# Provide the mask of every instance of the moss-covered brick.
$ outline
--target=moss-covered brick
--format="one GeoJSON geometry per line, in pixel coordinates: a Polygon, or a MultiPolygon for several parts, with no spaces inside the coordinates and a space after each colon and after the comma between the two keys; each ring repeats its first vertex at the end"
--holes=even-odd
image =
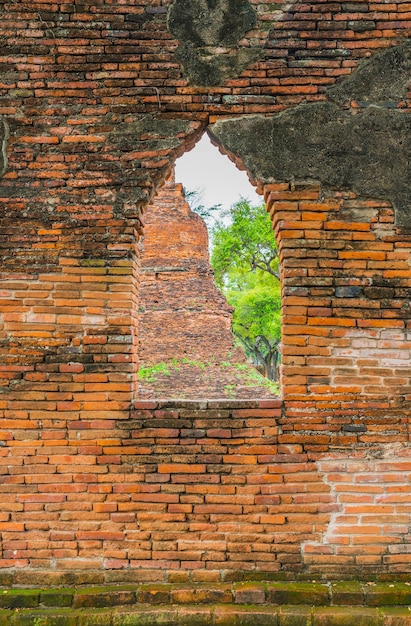
{"type": "Polygon", "coordinates": [[[76,626],[111,626],[112,610],[102,609],[83,609],[76,612],[77,619],[76,626]]]}
{"type": "Polygon", "coordinates": [[[311,626],[312,622],[312,609],[307,606],[288,606],[287,605],[279,607],[279,626],[311,626]]]}
{"type": "Polygon", "coordinates": [[[263,583],[256,583],[248,582],[246,583],[240,583],[235,586],[234,590],[235,602],[238,604],[264,604],[266,599],[265,586],[263,583]]]}
{"type": "Polygon", "coordinates": [[[50,590],[41,591],[39,601],[40,605],[43,605],[49,607],[71,607],[73,602],[73,598],[75,591],[74,589],[58,589],[54,590],[52,589],[50,590]]]}
{"type": "Polygon", "coordinates": [[[213,623],[213,608],[209,607],[201,606],[192,607],[188,606],[189,607],[180,607],[178,610],[178,624],[182,626],[211,626],[213,623]]]}
{"type": "Polygon", "coordinates": [[[0,609],[0,624],[11,624],[11,620],[13,616],[13,611],[0,609]]]}
{"type": "Polygon", "coordinates": [[[143,608],[125,611],[113,611],[111,626],[161,626],[165,625],[170,626],[173,624],[178,624],[178,614],[176,608],[169,607],[165,608],[143,608]]]}
{"type": "Polygon", "coordinates": [[[360,605],[364,604],[364,589],[362,583],[355,581],[343,581],[341,582],[336,582],[331,584],[330,591],[332,604],[337,605],[360,605]]]}
{"type": "MultiPolygon", "coordinates": [[[[49,613],[41,610],[33,611],[19,611],[12,616],[10,622],[4,622],[5,625],[16,626],[77,626],[77,615],[69,609],[65,610],[64,609],[59,611],[53,611],[49,613]]],[[[106,626],[110,623],[106,621],[106,626]]]]}
{"type": "Polygon", "coordinates": [[[388,606],[411,605],[411,586],[407,585],[404,583],[376,583],[372,585],[365,585],[366,604],[370,606],[388,606]]]}
{"type": "Polygon", "coordinates": [[[318,606],[329,604],[329,590],[327,585],[318,583],[307,583],[303,582],[289,583],[284,583],[278,582],[276,583],[270,583],[267,587],[267,599],[272,604],[304,604],[318,606]]]}
{"type": "Polygon", "coordinates": [[[411,607],[383,607],[378,609],[378,611],[381,616],[384,626],[409,626],[411,623],[411,607]]]}
{"type": "Polygon", "coordinates": [[[278,610],[271,607],[234,606],[219,606],[215,608],[214,617],[214,623],[218,626],[250,626],[251,623],[254,626],[279,626],[278,610]]]}
{"type": "Polygon", "coordinates": [[[36,608],[39,604],[39,597],[40,595],[39,590],[16,590],[13,589],[9,590],[4,590],[0,591],[0,608],[36,608]]]}
{"type": "Polygon", "coordinates": [[[133,590],[119,590],[112,589],[108,590],[82,590],[75,593],[73,600],[73,608],[90,607],[104,607],[126,605],[130,605],[136,603],[136,592],[133,590]]]}
{"type": "Polygon", "coordinates": [[[382,617],[376,609],[357,607],[315,607],[313,610],[313,626],[383,626],[382,617]]]}
{"type": "Polygon", "coordinates": [[[221,584],[221,585],[212,586],[202,585],[202,586],[178,588],[173,588],[171,592],[171,602],[178,604],[208,604],[231,603],[233,599],[232,591],[230,585],[221,584]]]}
{"type": "Polygon", "coordinates": [[[169,604],[171,599],[171,585],[164,584],[162,585],[142,585],[139,589],[137,593],[137,602],[143,604],[169,604]]]}
{"type": "MultiPolygon", "coordinates": [[[[289,572],[263,572],[265,571],[257,572],[240,572],[234,571],[225,573],[225,580],[235,582],[255,581],[264,582],[272,581],[273,582],[279,581],[283,582],[288,580],[293,581],[302,579],[305,580],[303,572],[297,576],[293,573],[289,572]]],[[[312,576],[309,577],[311,580],[312,576]]]]}

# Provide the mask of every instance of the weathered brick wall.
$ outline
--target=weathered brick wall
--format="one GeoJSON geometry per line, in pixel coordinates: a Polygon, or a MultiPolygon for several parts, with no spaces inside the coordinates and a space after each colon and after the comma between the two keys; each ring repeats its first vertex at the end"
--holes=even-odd
{"type": "MultiPolygon", "coordinates": [[[[278,570],[282,575],[323,574],[331,577],[359,572],[400,576],[409,571],[408,498],[407,466],[409,438],[409,291],[410,287],[409,150],[410,5],[406,3],[368,2],[287,3],[282,10],[259,0],[231,0],[235,10],[214,27],[213,8],[206,8],[205,25],[190,13],[191,32],[180,13],[169,13],[171,2],[88,0],[80,3],[28,0],[0,3],[2,43],[0,53],[0,172],[0,296],[1,538],[3,582],[60,581],[85,580],[162,579],[168,569],[183,577],[199,569],[198,577],[218,577],[227,571],[278,570]],[[129,416],[136,396],[137,357],[138,241],[143,231],[142,211],[167,177],[173,161],[213,123],[212,136],[266,191],[281,248],[284,291],[283,403],[268,414],[232,414],[248,408],[240,403],[221,417],[209,412],[188,416],[183,402],[164,417],[163,407],[142,405],[129,416]],[[191,541],[212,542],[188,559],[191,541]],[[233,427],[219,430],[215,421],[224,419],[233,427]],[[372,63],[357,67],[366,56],[372,63]],[[172,513],[170,507],[189,507],[172,513]]],[[[199,9],[199,0],[186,5],[199,9]]]]}
{"type": "Polygon", "coordinates": [[[1,584],[29,585],[151,581],[200,581],[237,580],[250,576],[345,578],[351,576],[407,577],[410,568],[409,529],[411,512],[409,484],[404,479],[410,469],[409,412],[381,409],[377,420],[374,407],[350,403],[290,403],[286,408],[281,400],[241,401],[212,401],[205,402],[139,401],[126,419],[42,420],[40,431],[38,420],[8,420],[3,429],[4,445],[0,448],[2,509],[0,523],[2,535],[1,584]]]}
{"type": "Polygon", "coordinates": [[[410,347],[410,274],[411,254],[409,236],[396,234],[392,207],[388,203],[360,198],[351,193],[340,193],[320,199],[318,186],[291,187],[283,184],[267,186],[267,204],[272,216],[281,253],[283,300],[283,389],[285,397],[300,396],[311,401],[328,399],[367,398],[369,406],[382,400],[381,408],[393,405],[400,406],[409,401],[411,392],[410,347]]]}

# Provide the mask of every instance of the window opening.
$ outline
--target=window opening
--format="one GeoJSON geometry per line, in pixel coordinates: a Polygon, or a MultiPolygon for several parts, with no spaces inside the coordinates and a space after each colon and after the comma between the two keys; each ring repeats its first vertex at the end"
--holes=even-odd
{"type": "Polygon", "coordinates": [[[146,225],[142,248],[139,318],[139,398],[208,398],[267,398],[278,395],[278,382],[272,382],[277,379],[280,323],[280,288],[274,235],[261,198],[250,184],[246,175],[216,149],[205,135],[194,149],[176,162],[175,174],[159,191],[146,213],[146,225]],[[264,238],[259,246],[251,247],[259,228],[264,238]],[[235,251],[227,251],[227,243],[235,237],[235,251]],[[211,267],[210,250],[215,271],[211,267]]]}

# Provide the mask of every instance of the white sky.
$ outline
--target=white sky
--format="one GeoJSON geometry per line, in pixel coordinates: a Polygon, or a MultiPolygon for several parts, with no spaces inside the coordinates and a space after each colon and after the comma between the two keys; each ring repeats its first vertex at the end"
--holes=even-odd
{"type": "Polygon", "coordinates": [[[210,143],[209,137],[205,134],[191,151],[186,153],[176,161],[176,182],[182,183],[187,191],[197,190],[201,191],[201,203],[206,207],[221,204],[223,208],[228,208],[242,197],[250,200],[252,204],[260,204],[263,200],[262,196],[258,195],[251,184],[245,171],[240,171],[229,158],[221,154],[217,148],[210,143]]]}

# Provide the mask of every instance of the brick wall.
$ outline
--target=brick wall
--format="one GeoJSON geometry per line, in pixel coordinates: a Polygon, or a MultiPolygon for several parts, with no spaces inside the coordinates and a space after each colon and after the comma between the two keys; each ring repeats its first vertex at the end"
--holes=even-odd
{"type": "Polygon", "coordinates": [[[32,420],[15,419],[4,423],[0,450],[2,550],[0,584],[33,585],[33,570],[38,585],[144,581],[201,582],[237,580],[251,576],[343,578],[354,575],[366,579],[371,575],[387,578],[406,577],[410,567],[409,525],[411,512],[409,487],[403,476],[409,474],[410,454],[408,428],[409,412],[381,410],[378,420],[374,409],[351,403],[330,406],[315,404],[310,408],[294,402],[287,409],[281,400],[239,401],[138,401],[127,419],[103,419],[91,414],[88,419],[70,420],[62,414],[59,419],[32,420]]]}
{"type": "MultiPolygon", "coordinates": [[[[408,501],[408,477],[409,413],[409,228],[394,220],[393,206],[378,195],[354,195],[352,189],[326,191],[307,180],[254,180],[265,192],[281,249],[284,294],[283,401],[274,405],[141,405],[134,409],[137,371],[139,254],[138,243],[143,231],[142,213],[169,174],[174,160],[197,141],[208,125],[220,119],[260,113],[266,116],[327,100],[327,88],[357,71],[360,60],[409,40],[411,7],[406,3],[366,2],[289,3],[280,8],[255,0],[256,23],[230,50],[237,63],[255,45],[260,57],[219,83],[201,87],[183,71],[180,44],[167,29],[168,2],[85,0],[82,4],[28,0],[1,3],[0,106],[2,137],[0,193],[0,337],[1,581],[17,584],[54,581],[163,580],[166,574],[205,580],[252,571],[297,575],[347,576],[354,573],[401,576],[409,572],[408,501]],[[357,499],[350,503],[352,485],[357,499]],[[352,523],[361,528],[347,533],[352,523]]],[[[402,87],[410,73],[406,54],[400,66],[385,64],[366,85],[380,97],[374,106],[409,113],[409,91],[402,87]],[[391,75],[396,70],[396,97],[387,103],[391,75]]],[[[364,99],[357,97],[340,105],[351,121],[364,114],[364,99]]],[[[392,152],[393,164],[385,173],[409,170],[396,159],[408,140],[406,135],[392,152]]]]}
{"type": "Polygon", "coordinates": [[[379,399],[382,407],[410,402],[410,326],[409,293],[411,255],[409,237],[397,235],[392,207],[384,202],[360,198],[351,193],[338,193],[320,200],[318,187],[305,185],[294,187],[284,184],[267,187],[267,206],[272,215],[281,253],[283,300],[283,391],[286,397],[300,396],[312,400],[366,398],[377,407],[379,399]]]}

